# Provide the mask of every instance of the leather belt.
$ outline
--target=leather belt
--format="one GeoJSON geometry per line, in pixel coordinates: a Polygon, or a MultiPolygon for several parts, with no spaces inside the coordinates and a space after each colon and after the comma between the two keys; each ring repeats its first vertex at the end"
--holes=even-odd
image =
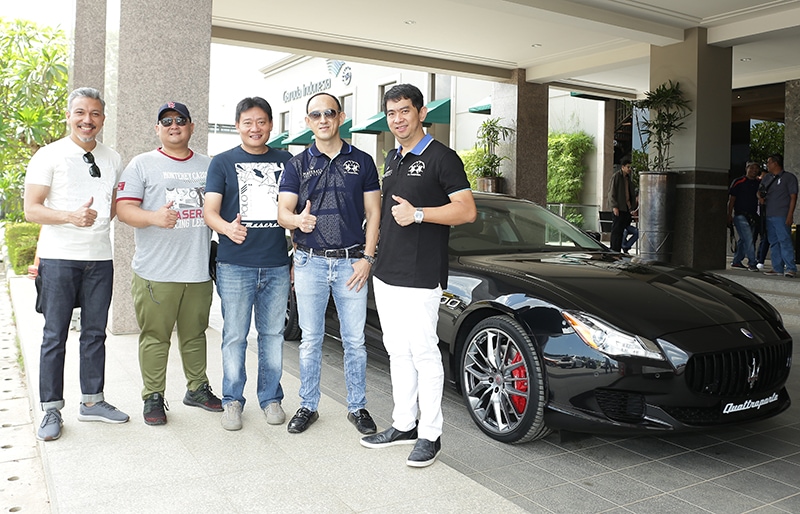
{"type": "Polygon", "coordinates": [[[363,257],[364,253],[364,249],[363,245],[356,245],[348,248],[332,249],[315,249],[300,244],[296,244],[297,249],[305,252],[312,256],[315,255],[330,258],[342,259],[343,258],[350,258],[359,259],[363,257]]]}

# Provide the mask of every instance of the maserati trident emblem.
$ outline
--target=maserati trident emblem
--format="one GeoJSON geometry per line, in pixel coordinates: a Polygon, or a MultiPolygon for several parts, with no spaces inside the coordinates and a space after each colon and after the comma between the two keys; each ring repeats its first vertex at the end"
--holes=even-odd
{"type": "Polygon", "coordinates": [[[747,381],[751,390],[752,390],[759,377],[760,371],[760,365],[757,365],[755,356],[752,359],[752,365],[748,365],[748,376],[747,381]]]}
{"type": "Polygon", "coordinates": [[[754,335],[748,329],[744,328],[740,328],[741,333],[750,339],[754,339],[754,335]]]}

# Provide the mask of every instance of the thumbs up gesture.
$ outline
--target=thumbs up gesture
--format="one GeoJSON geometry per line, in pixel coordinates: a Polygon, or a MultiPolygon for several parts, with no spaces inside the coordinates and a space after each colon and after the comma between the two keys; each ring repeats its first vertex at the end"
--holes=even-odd
{"type": "Polygon", "coordinates": [[[97,211],[91,208],[93,201],[93,197],[89,197],[91,198],[79,208],[68,215],[68,221],[78,227],[88,227],[93,225],[97,217],[97,211]]]}
{"type": "Polygon", "coordinates": [[[174,201],[170,201],[154,212],[155,222],[154,224],[162,228],[171,229],[175,227],[178,217],[178,212],[172,209],[174,201]]]}
{"type": "Polygon", "coordinates": [[[307,233],[311,233],[314,229],[316,225],[316,216],[311,214],[311,204],[310,200],[307,200],[304,210],[296,217],[297,222],[297,226],[302,232],[307,233]]]}
{"type": "Polygon", "coordinates": [[[228,225],[225,231],[225,235],[235,243],[238,244],[242,244],[246,238],[247,232],[247,228],[241,224],[241,214],[237,214],[236,218],[231,222],[228,225]]]}

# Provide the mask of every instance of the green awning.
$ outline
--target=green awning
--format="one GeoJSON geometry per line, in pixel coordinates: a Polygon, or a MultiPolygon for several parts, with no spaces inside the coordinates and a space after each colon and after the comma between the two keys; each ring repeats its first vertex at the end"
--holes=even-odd
{"type": "Polygon", "coordinates": [[[284,145],[301,145],[305,146],[311,144],[313,140],[313,133],[310,128],[308,128],[293,137],[284,139],[283,142],[284,145]]]}
{"type": "Polygon", "coordinates": [[[357,133],[378,134],[382,132],[388,132],[390,131],[387,123],[385,113],[381,112],[369,118],[366,123],[355,128],[350,129],[350,133],[357,133]]]}
{"type": "Polygon", "coordinates": [[[469,108],[469,112],[473,113],[482,114],[487,114],[487,115],[491,114],[491,96],[488,96],[469,108]]]}
{"type": "Polygon", "coordinates": [[[289,132],[287,131],[283,131],[271,139],[267,142],[267,146],[278,149],[285,149],[287,145],[284,145],[282,141],[288,136],[289,132]]]}
{"type": "Polygon", "coordinates": [[[352,119],[350,118],[346,118],[344,123],[340,125],[339,134],[342,139],[351,139],[351,135],[352,119]]]}
{"type": "Polygon", "coordinates": [[[450,98],[436,100],[429,102],[426,106],[428,111],[425,120],[425,125],[434,123],[441,124],[450,124],[450,98]]]}

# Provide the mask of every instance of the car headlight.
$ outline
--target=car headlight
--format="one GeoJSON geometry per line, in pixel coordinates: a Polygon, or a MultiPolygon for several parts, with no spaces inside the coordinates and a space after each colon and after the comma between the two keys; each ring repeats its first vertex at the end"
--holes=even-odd
{"type": "Polygon", "coordinates": [[[610,356],[621,357],[639,357],[664,361],[665,358],[657,345],[653,342],[641,337],[624,333],[592,316],[585,313],[573,311],[562,311],[562,315],[569,324],[587,345],[610,356]]]}

